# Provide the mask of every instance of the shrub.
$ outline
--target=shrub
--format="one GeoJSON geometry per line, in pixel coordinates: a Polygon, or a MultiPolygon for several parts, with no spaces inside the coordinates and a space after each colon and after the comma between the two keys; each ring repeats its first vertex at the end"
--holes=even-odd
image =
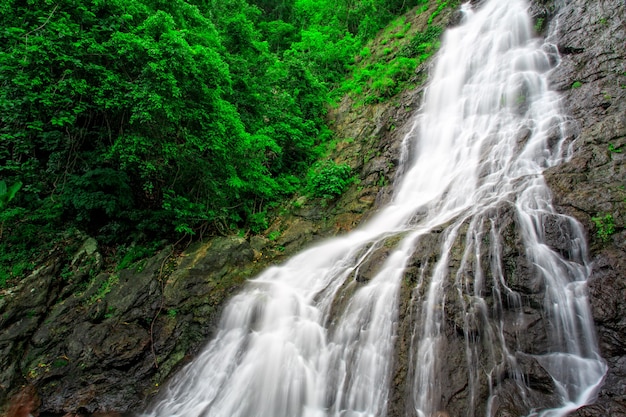
{"type": "Polygon", "coordinates": [[[432,54],[437,48],[439,40],[443,32],[443,28],[436,26],[430,26],[423,32],[417,32],[408,45],[403,48],[400,55],[407,57],[417,57],[425,53],[432,54]]]}
{"type": "Polygon", "coordinates": [[[318,198],[331,199],[340,195],[354,180],[351,168],[347,163],[339,164],[329,161],[316,167],[309,176],[308,186],[308,190],[312,196],[318,198]]]}

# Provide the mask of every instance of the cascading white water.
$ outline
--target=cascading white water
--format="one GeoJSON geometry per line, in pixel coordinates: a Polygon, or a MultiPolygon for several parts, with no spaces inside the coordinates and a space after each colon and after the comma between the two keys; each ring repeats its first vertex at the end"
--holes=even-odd
{"type": "Polygon", "coordinates": [[[515,347],[507,344],[500,315],[505,302],[514,315],[522,304],[521,298],[507,283],[502,270],[502,244],[495,214],[504,205],[514,207],[526,254],[545,286],[545,314],[549,321],[552,350],[532,357],[549,373],[560,396],[560,405],[537,406],[532,415],[559,416],[592,400],[606,370],[598,354],[585,293],[585,280],[589,273],[583,234],[575,222],[554,212],[541,172],[567,155],[558,96],[548,89],[546,75],[557,58],[554,50],[533,38],[525,0],[489,0],[475,12],[464,4],[465,23],[447,32],[420,113],[415,117],[413,131],[405,138],[413,156],[397,186],[393,202],[369,222],[348,235],[329,240],[298,255],[281,266],[269,268],[232,299],[225,310],[217,336],[196,359],[175,377],[145,416],[279,417],[366,416],[387,416],[392,381],[400,290],[406,267],[423,237],[442,230],[440,251],[435,264],[425,267],[412,297],[415,325],[411,342],[407,414],[429,417],[446,408],[441,401],[446,297],[452,286],[465,310],[464,338],[468,380],[467,416],[473,416],[479,408],[491,416],[497,399],[497,375],[504,369],[516,376],[522,398],[526,389],[522,370],[516,365],[515,347]],[[554,251],[545,242],[542,222],[547,216],[558,217],[569,225],[571,245],[567,257],[554,251]],[[367,284],[355,282],[361,268],[380,247],[392,244],[393,248],[367,284]],[[451,256],[459,240],[463,240],[460,267],[452,269],[451,256]],[[488,379],[488,402],[480,407],[479,380],[488,379]],[[481,324],[481,349],[469,328],[481,324]],[[489,302],[484,296],[487,287],[492,294],[489,302]],[[491,259],[485,271],[483,258],[491,259]],[[482,369],[476,366],[482,354],[482,369]]]}

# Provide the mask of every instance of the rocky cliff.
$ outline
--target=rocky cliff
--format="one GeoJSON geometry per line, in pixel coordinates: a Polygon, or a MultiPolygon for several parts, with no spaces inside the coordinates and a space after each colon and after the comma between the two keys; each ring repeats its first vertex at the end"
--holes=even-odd
{"type": "MultiPolygon", "coordinates": [[[[348,96],[328,115],[339,139],[331,157],[337,162],[348,162],[360,179],[340,199],[325,202],[299,197],[281,210],[264,236],[222,237],[196,244],[181,252],[170,248],[153,257],[117,271],[104,268],[96,241],[79,235],[70,238],[78,244],[70,263],[62,263],[54,252],[43,265],[17,287],[3,291],[0,304],[0,402],[5,403],[5,413],[13,417],[30,410],[53,415],[87,415],[95,413],[123,413],[141,408],[176,369],[188,362],[214,332],[224,301],[259,270],[284,258],[316,240],[352,229],[388,199],[400,156],[400,142],[410,126],[407,122],[419,105],[429,67],[428,62],[419,66],[412,81],[412,88],[384,103],[357,106],[348,96]]],[[[626,25],[626,6],[622,0],[571,0],[566,3],[537,0],[532,5],[537,29],[559,48],[560,62],[551,75],[552,86],[560,92],[570,121],[568,134],[574,150],[571,159],[545,173],[559,211],[577,219],[587,231],[593,270],[588,286],[601,349],[610,369],[596,403],[575,412],[581,416],[626,416],[626,229],[626,174],[623,163],[626,153],[626,25]]],[[[503,241],[503,267],[512,287],[523,295],[524,322],[521,326],[503,305],[506,336],[522,352],[516,358],[529,385],[528,399],[514,396],[514,377],[504,370],[498,377],[498,401],[492,405],[493,415],[518,416],[530,413],[533,405],[555,403],[553,382],[529,353],[545,351],[547,329],[540,324],[542,288],[535,280],[519,242],[515,218],[510,207],[500,207],[495,227],[503,241]]],[[[464,301],[450,291],[446,311],[446,334],[447,356],[440,370],[447,378],[441,389],[442,407],[450,416],[465,415],[470,397],[482,400],[472,413],[485,416],[488,388],[483,382],[479,393],[469,392],[467,372],[461,370],[463,346],[464,301]]],[[[432,232],[419,246],[403,285],[390,416],[411,416],[404,402],[406,377],[411,371],[408,359],[411,334],[411,300],[421,267],[432,263],[442,235],[432,232]]],[[[544,224],[549,244],[558,251],[568,225],[550,217],[544,224]]],[[[384,246],[355,279],[364,283],[387,250],[384,246]]],[[[437,17],[439,25],[454,24],[459,15],[449,10],[437,17]]],[[[424,30],[428,17],[411,14],[413,30],[424,30]]],[[[464,243],[459,241],[451,263],[459,265],[464,243]]]]}
{"type": "Polygon", "coordinates": [[[592,1],[572,0],[562,7],[554,22],[557,29],[553,39],[561,54],[561,62],[552,75],[553,86],[562,94],[567,113],[571,116],[571,133],[575,140],[573,158],[568,162],[545,173],[559,210],[578,219],[588,232],[593,269],[589,282],[590,301],[598,333],[601,351],[610,368],[596,404],[577,411],[579,416],[626,415],[626,284],[626,231],[624,227],[626,220],[626,145],[626,31],[626,4],[622,1],[592,1]]]}

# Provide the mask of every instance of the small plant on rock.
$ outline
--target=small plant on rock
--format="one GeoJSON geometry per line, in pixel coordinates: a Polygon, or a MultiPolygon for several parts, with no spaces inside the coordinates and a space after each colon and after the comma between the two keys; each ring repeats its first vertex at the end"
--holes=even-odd
{"type": "Polygon", "coordinates": [[[611,235],[615,234],[615,224],[613,216],[610,213],[605,215],[599,215],[590,219],[595,223],[596,229],[596,233],[598,238],[603,242],[607,242],[611,235]]]}
{"type": "Polygon", "coordinates": [[[617,146],[617,148],[614,144],[610,143],[609,142],[608,149],[610,153],[622,153],[622,151],[621,146],[617,146]]]}

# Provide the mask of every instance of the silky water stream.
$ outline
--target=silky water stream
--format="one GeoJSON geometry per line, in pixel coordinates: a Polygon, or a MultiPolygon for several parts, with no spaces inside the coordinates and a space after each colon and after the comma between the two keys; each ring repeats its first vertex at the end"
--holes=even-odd
{"type": "Polygon", "coordinates": [[[558,95],[548,89],[547,74],[559,61],[554,47],[534,39],[526,0],[489,0],[476,9],[463,5],[464,23],[446,32],[421,110],[415,115],[411,132],[405,137],[406,163],[391,203],[357,230],[314,246],[279,266],[269,268],[254,280],[225,307],[218,333],[199,356],[176,375],[143,416],[277,417],[438,416],[515,415],[506,399],[526,415],[561,416],[593,400],[607,368],[598,353],[586,295],[586,279],[590,271],[583,234],[577,222],[554,211],[541,171],[569,156],[571,144],[565,139],[566,119],[561,110],[558,95]],[[531,298],[517,291],[503,257],[506,244],[498,214],[511,211],[523,257],[527,260],[538,289],[545,340],[543,351],[522,352],[524,333],[513,337],[505,327],[525,320],[525,306],[531,298]],[[460,347],[458,371],[463,380],[456,397],[449,395],[450,358],[444,354],[452,336],[460,347]],[[521,360],[541,368],[552,384],[551,395],[534,395],[521,360]],[[404,342],[406,355],[398,355],[400,302],[408,281],[413,282],[403,316],[411,318],[409,336],[404,342]],[[558,222],[566,248],[557,250],[546,243],[545,221],[558,222]],[[436,242],[435,255],[425,262],[414,262],[425,242],[436,242]],[[376,270],[366,281],[357,279],[364,267],[376,270]],[[403,405],[391,407],[393,392],[401,394],[403,405]],[[458,306],[455,318],[448,316],[450,302],[458,306]],[[393,379],[400,373],[401,387],[393,379]],[[407,279],[409,265],[414,278],[407,279]]]}

